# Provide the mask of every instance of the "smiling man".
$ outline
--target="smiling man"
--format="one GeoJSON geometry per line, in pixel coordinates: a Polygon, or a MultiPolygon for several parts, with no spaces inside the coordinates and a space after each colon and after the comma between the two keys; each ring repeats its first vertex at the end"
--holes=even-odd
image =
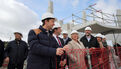
{"type": "Polygon", "coordinates": [[[54,24],[56,18],[50,13],[48,12],[42,15],[42,20],[41,20],[43,24],[43,25],[36,29],[31,30],[29,33],[28,37],[28,41],[30,48],[28,59],[28,62],[27,69],[54,69],[56,68],[55,61],[56,63],[55,58],[56,55],[60,56],[64,53],[64,49],[62,48],[57,48],[55,42],[53,42],[53,39],[52,34],[50,30],[53,28],[54,24]]]}

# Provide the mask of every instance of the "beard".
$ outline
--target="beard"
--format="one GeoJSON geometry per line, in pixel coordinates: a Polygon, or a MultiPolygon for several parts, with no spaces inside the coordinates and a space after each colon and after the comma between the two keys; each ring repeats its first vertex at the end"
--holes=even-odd
{"type": "Polygon", "coordinates": [[[15,38],[15,40],[21,40],[21,38],[15,38]]]}
{"type": "Polygon", "coordinates": [[[90,33],[86,33],[86,36],[90,36],[92,34],[90,33]]]}
{"type": "Polygon", "coordinates": [[[50,26],[49,25],[48,30],[52,30],[54,28],[50,26]]]}

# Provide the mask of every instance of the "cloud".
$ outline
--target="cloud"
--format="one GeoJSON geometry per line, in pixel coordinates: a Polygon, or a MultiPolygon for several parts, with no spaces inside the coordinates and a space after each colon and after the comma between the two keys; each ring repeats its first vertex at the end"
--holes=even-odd
{"type": "Polygon", "coordinates": [[[79,0],[73,0],[72,2],[72,6],[75,7],[77,7],[79,3],[79,0]]]}
{"type": "Polygon", "coordinates": [[[65,7],[65,6],[70,5],[73,7],[77,7],[80,1],[81,0],[52,0],[56,3],[58,3],[65,7]]]}
{"type": "Polygon", "coordinates": [[[27,35],[30,29],[35,28],[33,27],[37,27],[37,26],[40,22],[39,18],[36,13],[35,13],[26,6],[24,4],[20,3],[15,0],[0,0],[0,39],[7,41],[11,39],[11,38],[14,39],[13,32],[17,32],[15,31],[21,32],[24,36],[23,40],[24,39],[25,40],[27,39],[27,35]]]}
{"type": "Polygon", "coordinates": [[[100,9],[105,12],[108,13],[113,14],[111,13],[115,13],[117,9],[120,9],[121,2],[120,2],[117,0],[106,0],[108,1],[102,0],[98,0],[95,7],[98,9],[100,9]]]}

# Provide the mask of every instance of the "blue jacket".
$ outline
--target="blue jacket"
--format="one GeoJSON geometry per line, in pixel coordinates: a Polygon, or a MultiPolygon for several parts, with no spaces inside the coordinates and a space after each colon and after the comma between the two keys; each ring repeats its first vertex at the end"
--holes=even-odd
{"type": "Polygon", "coordinates": [[[28,43],[30,47],[30,49],[28,57],[28,62],[27,69],[55,69],[56,65],[55,64],[55,59],[54,61],[56,54],[56,47],[57,49],[56,44],[53,40],[53,38],[50,32],[49,33],[45,31],[47,30],[45,29],[41,26],[38,28],[42,31],[37,35],[36,34],[33,30],[30,30],[28,37],[28,43]]]}

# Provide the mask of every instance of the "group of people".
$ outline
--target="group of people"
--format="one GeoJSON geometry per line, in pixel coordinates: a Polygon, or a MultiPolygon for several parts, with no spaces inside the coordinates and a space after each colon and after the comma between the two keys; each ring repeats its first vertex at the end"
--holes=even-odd
{"type": "Polygon", "coordinates": [[[3,44],[0,40],[0,51],[1,51],[5,51],[4,52],[0,52],[0,61],[0,66],[2,66],[2,62],[6,62],[10,64],[8,64],[8,69],[15,69],[15,68],[19,69],[23,69],[24,62],[27,57],[27,69],[62,69],[74,67],[70,65],[76,64],[74,65],[77,67],[73,69],[80,69],[80,66],[78,65],[82,65],[86,67],[84,68],[87,69],[85,59],[85,55],[83,49],[87,48],[91,49],[98,48],[102,48],[107,47],[106,40],[105,41],[105,36],[101,35],[102,34],[97,34],[95,38],[91,33],[92,31],[91,27],[86,27],[84,31],[85,33],[85,34],[80,40],[79,37],[79,32],[75,30],[74,29],[71,33],[71,38],[68,37],[68,33],[65,29],[62,33],[61,25],[60,27],[59,23],[56,23],[56,18],[51,13],[47,12],[48,13],[43,14],[41,20],[43,24],[42,25],[41,24],[39,28],[30,30],[30,31],[28,35],[28,44],[24,41],[20,38],[22,38],[22,34],[18,32],[15,32],[15,40],[11,41],[7,44],[7,48],[4,50],[3,44]],[[73,53],[74,51],[74,49],[80,49],[79,52],[80,53],[73,53]],[[63,38],[61,38],[59,37],[61,33],[63,34],[63,38]],[[84,61],[81,63],[77,63],[77,61],[84,61]],[[80,58],[80,54],[82,54],[81,56],[80,58]],[[1,56],[1,55],[5,55],[3,56],[1,56]],[[5,59],[4,60],[4,61],[1,60],[5,59]],[[29,46],[29,51],[28,49],[29,46]],[[68,55],[63,55],[66,54],[68,55]]]}
{"type": "MultiPolygon", "coordinates": [[[[29,54],[28,53],[28,58],[27,69],[63,69],[67,67],[67,68],[71,68],[72,63],[73,64],[78,65],[80,64],[76,62],[79,61],[84,61],[81,64],[85,66],[85,69],[86,69],[86,63],[84,63],[85,58],[84,55],[85,55],[84,53],[80,59],[77,55],[78,54],[72,53],[74,49],[84,49],[88,47],[89,49],[93,48],[102,48],[98,40],[99,39],[95,37],[91,34],[92,30],[90,27],[86,27],[85,30],[85,34],[79,41],[79,32],[78,32],[75,30],[74,29],[71,33],[71,38],[68,37],[68,35],[67,31],[63,31],[63,33],[61,27],[58,22],[57,24],[56,22],[56,18],[50,13],[44,13],[42,17],[42,23],[44,23],[40,27],[36,29],[32,29],[29,33],[28,38],[28,43],[30,47],[29,54]],[[59,36],[61,33],[62,32],[63,34],[63,38],[60,38],[59,36]],[[63,54],[67,54],[67,56],[65,55],[63,54]],[[75,59],[72,58],[76,57],[75,58],[75,59]],[[67,57],[69,58],[66,58],[67,57]]],[[[80,66],[75,66],[77,67],[73,69],[80,69],[80,66]]],[[[79,56],[81,54],[79,53],[78,53],[79,56]]],[[[81,53],[83,53],[82,51],[81,53]]],[[[102,43],[102,40],[101,41],[102,43]]]]}

